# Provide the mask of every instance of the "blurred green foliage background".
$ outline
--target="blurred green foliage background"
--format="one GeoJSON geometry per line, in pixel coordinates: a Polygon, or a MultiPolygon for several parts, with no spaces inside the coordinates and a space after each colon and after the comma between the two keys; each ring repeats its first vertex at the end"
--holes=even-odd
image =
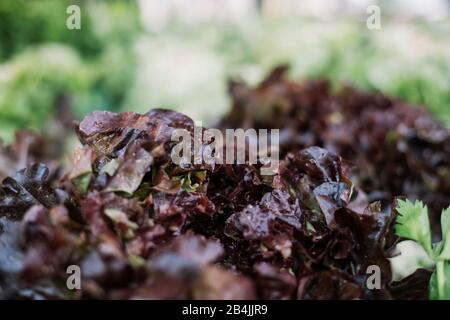
{"type": "Polygon", "coordinates": [[[343,83],[350,83],[364,89],[378,90],[412,103],[423,105],[445,123],[450,124],[450,21],[428,22],[419,20],[405,21],[391,17],[383,20],[382,30],[368,31],[365,20],[345,18],[321,21],[305,17],[276,17],[257,11],[239,22],[209,19],[192,24],[172,16],[169,23],[156,30],[144,26],[141,6],[136,1],[43,0],[37,1],[15,0],[1,0],[0,5],[0,137],[7,141],[11,140],[14,131],[20,128],[45,129],[47,124],[53,117],[61,96],[67,97],[74,116],[78,120],[92,110],[104,109],[116,111],[131,110],[142,112],[155,107],[173,108],[207,123],[213,123],[229,108],[226,79],[239,77],[254,85],[273,67],[281,63],[290,63],[292,78],[328,77],[337,86],[343,83]],[[67,30],[66,25],[66,7],[71,4],[78,4],[81,9],[81,30],[67,30]]]}

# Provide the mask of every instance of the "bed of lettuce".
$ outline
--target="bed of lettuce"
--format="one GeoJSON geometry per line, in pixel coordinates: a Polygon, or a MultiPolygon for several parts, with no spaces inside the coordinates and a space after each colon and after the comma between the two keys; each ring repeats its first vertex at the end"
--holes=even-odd
{"type": "Polygon", "coordinates": [[[75,151],[71,165],[62,165],[58,160],[60,150],[44,137],[25,131],[19,132],[12,144],[1,148],[3,182],[0,192],[0,298],[8,299],[450,299],[449,247],[450,191],[450,132],[425,111],[379,93],[367,93],[347,86],[336,92],[327,80],[296,82],[286,77],[286,67],[278,67],[254,88],[239,80],[228,84],[232,100],[231,110],[216,126],[220,128],[280,128],[281,163],[275,176],[261,176],[259,165],[214,163],[180,166],[173,163],[170,154],[175,143],[171,138],[173,131],[182,128],[193,134],[194,121],[186,115],[169,110],[153,109],[145,113],[94,111],[76,124],[75,129],[81,146],[75,151]],[[69,290],[67,268],[74,265],[81,269],[81,290],[69,290]],[[376,287],[367,285],[374,266],[379,272],[376,287]]]}

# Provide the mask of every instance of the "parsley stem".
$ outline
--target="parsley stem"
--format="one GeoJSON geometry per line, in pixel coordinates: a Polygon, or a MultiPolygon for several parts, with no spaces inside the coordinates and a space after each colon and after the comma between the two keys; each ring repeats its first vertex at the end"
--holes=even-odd
{"type": "Polygon", "coordinates": [[[445,261],[444,261],[441,260],[436,262],[437,282],[438,295],[438,299],[441,300],[445,298],[444,295],[445,295],[444,291],[445,285],[445,280],[444,267],[445,261]]]}

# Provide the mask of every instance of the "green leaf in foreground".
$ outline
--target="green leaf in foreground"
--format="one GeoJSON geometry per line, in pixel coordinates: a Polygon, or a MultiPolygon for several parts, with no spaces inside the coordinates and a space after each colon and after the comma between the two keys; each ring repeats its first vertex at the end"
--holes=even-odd
{"type": "Polygon", "coordinates": [[[442,211],[441,218],[442,242],[437,246],[436,250],[439,257],[439,258],[443,259],[450,260],[450,207],[442,211]]]}
{"type": "MultiPolygon", "coordinates": [[[[397,235],[406,238],[413,240],[424,249],[430,258],[434,261],[434,271],[430,279],[429,288],[429,298],[439,300],[450,300],[450,207],[442,211],[441,218],[442,241],[434,244],[431,243],[431,234],[428,215],[428,208],[420,201],[412,202],[408,200],[404,201],[400,200],[396,209],[399,214],[396,221],[395,230],[397,235]]],[[[424,265],[424,259],[419,259],[418,250],[401,250],[401,256],[390,259],[393,276],[393,281],[399,281],[419,268],[431,268],[433,265],[430,260],[424,265]],[[401,262],[408,261],[408,264],[401,266],[401,262]]],[[[403,248],[408,241],[403,241],[397,245],[397,248],[403,248]]]]}
{"type": "Polygon", "coordinates": [[[415,201],[414,203],[408,200],[404,201],[399,199],[397,209],[399,215],[398,215],[395,228],[396,234],[402,237],[414,240],[422,246],[428,254],[432,255],[431,234],[427,207],[420,201],[415,201]]]}
{"type": "Polygon", "coordinates": [[[442,239],[444,240],[448,235],[450,231],[450,207],[448,207],[448,208],[442,211],[441,218],[441,219],[442,239]]]}

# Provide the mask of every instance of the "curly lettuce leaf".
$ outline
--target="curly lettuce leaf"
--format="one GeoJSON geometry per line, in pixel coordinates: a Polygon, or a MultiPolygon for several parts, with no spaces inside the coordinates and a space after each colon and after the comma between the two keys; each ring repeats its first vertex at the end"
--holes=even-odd
{"type": "Polygon", "coordinates": [[[47,179],[49,172],[48,168],[42,164],[34,164],[26,168],[18,171],[12,177],[8,177],[3,180],[3,187],[0,187],[0,216],[4,215],[10,218],[16,219],[20,219],[27,209],[36,204],[41,204],[48,208],[49,208],[59,203],[62,195],[49,186],[47,179]]]}

